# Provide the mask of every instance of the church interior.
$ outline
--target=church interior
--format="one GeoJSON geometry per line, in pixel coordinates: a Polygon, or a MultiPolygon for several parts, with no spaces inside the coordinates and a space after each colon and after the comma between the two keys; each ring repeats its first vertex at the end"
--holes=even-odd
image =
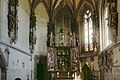
{"type": "Polygon", "coordinates": [[[120,80],[120,19],[120,0],[0,0],[0,80],[120,80]]]}

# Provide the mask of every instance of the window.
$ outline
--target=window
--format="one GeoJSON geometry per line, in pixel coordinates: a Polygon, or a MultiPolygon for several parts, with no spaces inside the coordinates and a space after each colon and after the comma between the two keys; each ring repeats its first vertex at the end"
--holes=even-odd
{"type": "Polygon", "coordinates": [[[84,45],[85,51],[92,51],[93,49],[93,38],[92,40],[93,36],[93,23],[91,17],[91,13],[88,9],[84,14],[84,18],[83,25],[84,29],[83,27],[84,35],[84,45]]]}

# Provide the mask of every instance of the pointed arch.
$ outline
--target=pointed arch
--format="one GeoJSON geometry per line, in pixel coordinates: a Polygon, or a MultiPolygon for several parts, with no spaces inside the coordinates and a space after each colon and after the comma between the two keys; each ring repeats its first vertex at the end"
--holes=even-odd
{"type": "MultiPolygon", "coordinates": [[[[54,12],[54,20],[59,11],[61,11],[62,8],[60,7],[63,5],[59,5],[59,7],[58,5],[54,12]]],[[[67,5],[63,8],[67,8],[71,15],[72,18],[73,14],[73,13],[70,7],[68,6],[70,5],[65,4],[67,5]]]]}
{"type": "Polygon", "coordinates": [[[16,78],[15,80],[22,80],[20,78],[16,78]]]}
{"type": "Polygon", "coordinates": [[[79,12],[80,15],[83,16],[83,14],[86,10],[90,10],[92,13],[94,10],[91,5],[87,4],[83,4],[81,7],[80,11],[79,12]]]}
{"type": "Polygon", "coordinates": [[[49,8],[46,2],[44,1],[46,0],[42,0],[42,2],[47,12],[48,16],[50,16],[49,9],[49,8]]]}
{"type": "Polygon", "coordinates": [[[82,9],[83,9],[85,5],[87,5],[93,10],[91,11],[95,11],[95,7],[92,1],[90,0],[91,1],[87,0],[81,0],[78,5],[76,13],[78,16],[81,11],[82,13],[82,9]]]}

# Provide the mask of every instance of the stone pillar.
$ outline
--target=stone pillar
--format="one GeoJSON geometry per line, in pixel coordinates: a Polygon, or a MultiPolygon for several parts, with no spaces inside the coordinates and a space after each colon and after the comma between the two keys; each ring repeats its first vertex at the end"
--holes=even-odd
{"type": "Polygon", "coordinates": [[[19,4],[18,0],[9,0],[8,7],[8,17],[7,15],[8,19],[8,35],[10,38],[10,42],[13,43],[14,42],[15,44],[18,36],[18,15],[17,11],[19,11],[17,9],[19,5],[18,2],[19,4]]]}
{"type": "Polygon", "coordinates": [[[1,80],[1,73],[2,75],[1,70],[1,66],[0,69],[0,80],[1,80]]]}
{"type": "Polygon", "coordinates": [[[35,11],[32,11],[30,17],[30,21],[29,34],[29,45],[30,53],[33,53],[35,48],[36,40],[36,20],[35,11]]]}
{"type": "Polygon", "coordinates": [[[47,25],[47,46],[49,47],[50,46],[54,46],[54,45],[55,41],[54,43],[55,30],[55,26],[53,22],[51,21],[49,21],[47,25]]]}
{"type": "Polygon", "coordinates": [[[111,37],[113,43],[114,41],[116,43],[117,42],[118,28],[118,19],[117,6],[117,1],[116,0],[112,0],[114,1],[110,2],[110,25],[111,31],[111,35],[112,39],[111,37]]]}

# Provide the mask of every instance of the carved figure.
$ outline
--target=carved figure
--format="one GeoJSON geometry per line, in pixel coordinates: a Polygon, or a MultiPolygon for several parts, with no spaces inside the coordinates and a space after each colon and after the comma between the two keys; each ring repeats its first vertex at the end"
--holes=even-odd
{"type": "Polygon", "coordinates": [[[17,37],[18,23],[17,25],[18,21],[17,14],[18,0],[9,0],[8,9],[8,34],[11,39],[10,43],[11,41],[11,43],[14,42],[15,44],[17,37]]]}

